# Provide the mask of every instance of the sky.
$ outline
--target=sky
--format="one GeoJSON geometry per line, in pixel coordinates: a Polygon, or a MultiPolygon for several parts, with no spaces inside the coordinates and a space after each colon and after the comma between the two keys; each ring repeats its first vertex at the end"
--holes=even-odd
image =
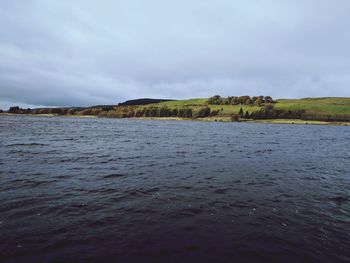
{"type": "Polygon", "coordinates": [[[350,97],[350,0],[178,0],[174,1],[160,0],[74,0],[12,0],[0,2],[0,108],[6,109],[14,104],[25,107],[42,106],[85,106],[103,104],[116,104],[127,99],[144,98],[165,98],[180,99],[206,97],[218,94],[223,96],[256,95],[270,95],[274,98],[290,98],[340,96],[350,97]]]}

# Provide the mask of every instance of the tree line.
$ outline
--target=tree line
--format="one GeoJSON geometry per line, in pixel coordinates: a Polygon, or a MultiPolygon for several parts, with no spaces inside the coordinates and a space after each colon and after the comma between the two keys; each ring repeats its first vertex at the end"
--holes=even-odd
{"type": "MultiPolygon", "coordinates": [[[[250,114],[247,111],[244,115],[244,118],[257,120],[262,119],[291,119],[312,120],[334,122],[339,121],[343,121],[345,122],[350,121],[350,114],[326,114],[307,112],[303,109],[298,110],[284,109],[277,109],[271,104],[267,104],[258,111],[255,111],[250,114]]],[[[243,114],[240,110],[240,116],[243,117],[243,114]]]]}
{"type": "Polygon", "coordinates": [[[261,106],[265,104],[266,103],[274,103],[274,101],[271,96],[252,96],[254,97],[246,96],[238,96],[240,97],[234,96],[222,97],[218,95],[217,95],[210,97],[207,102],[210,105],[250,105],[261,106]]]}
{"type": "Polygon", "coordinates": [[[202,118],[215,116],[219,114],[219,110],[214,110],[212,111],[208,106],[192,108],[187,107],[181,108],[170,108],[166,106],[159,107],[155,106],[143,107],[126,106],[108,107],[75,108],[50,108],[28,109],[24,109],[17,107],[11,107],[8,112],[15,114],[44,114],[67,115],[78,115],[85,116],[92,115],[102,117],[127,118],[138,117],[168,117],[191,118],[202,118]]]}
{"type": "Polygon", "coordinates": [[[223,109],[219,110],[212,110],[209,106],[195,107],[171,108],[164,106],[147,106],[143,107],[137,106],[98,106],[86,108],[74,107],[76,108],[53,108],[23,109],[17,106],[9,108],[8,112],[15,114],[44,114],[85,116],[91,115],[101,117],[122,118],[145,117],[167,117],[190,118],[198,119],[197,118],[215,117],[219,115],[223,116],[230,117],[232,121],[238,121],[241,119],[251,119],[255,120],[268,119],[296,119],[307,120],[330,121],[350,121],[350,114],[326,114],[307,112],[304,110],[296,110],[276,109],[272,103],[267,103],[255,112],[244,111],[242,107],[240,109],[237,113],[224,113],[223,109]]]}

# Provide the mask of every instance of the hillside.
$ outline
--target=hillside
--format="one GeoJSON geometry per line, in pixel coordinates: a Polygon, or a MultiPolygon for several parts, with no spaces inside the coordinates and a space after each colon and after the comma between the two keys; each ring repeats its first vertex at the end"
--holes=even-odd
{"type": "MultiPolygon", "coordinates": [[[[280,99],[276,100],[274,106],[276,109],[289,110],[305,110],[305,113],[312,114],[328,115],[343,114],[350,114],[350,98],[325,97],[327,98],[315,98],[293,99],[280,99]]],[[[245,111],[253,112],[258,110],[261,108],[258,106],[242,105],[207,105],[208,98],[199,98],[195,99],[172,101],[164,102],[153,104],[154,106],[159,105],[166,106],[171,108],[180,107],[199,107],[208,106],[213,110],[222,109],[221,114],[225,115],[227,114],[238,113],[241,107],[245,111]]]]}
{"type": "Polygon", "coordinates": [[[272,100],[269,96],[264,97],[260,96],[251,97],[247,96],[235,97],[226,97],[214,96],[210,98],[199,98],[184,100],[160,100],[146,99],[133,100],[121,103],[117,106],[109,105],[104,105],[82,108],[73,107],[59,108],[21,109],[18,107],[13,107],[7,112],[17,114],[45,114],[58,115],[81,116],[91,116],[121,118],[144,117],[162,117],[193,118],[191,119],[205,118],[215,120],[269,120],[288,119],[309,121],[309,120],[329,122],[350,122],[350,98],[337,98],[333,97],[321,98],[285,99],[272,100]]]}

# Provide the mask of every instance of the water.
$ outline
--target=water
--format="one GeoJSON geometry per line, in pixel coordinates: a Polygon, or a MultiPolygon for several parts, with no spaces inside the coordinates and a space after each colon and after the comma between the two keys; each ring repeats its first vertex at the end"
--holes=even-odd
{"type": "Polygon", "coordinates": [[[54,118],[19,116],[0,116],[0,254],[2,262],[67,262],[71,261],[98,262],[333,262],[350,262],[350,127],[279,125],[232,123],[208,123],[181,121],[153,121],[110,119],[54,118]]]}

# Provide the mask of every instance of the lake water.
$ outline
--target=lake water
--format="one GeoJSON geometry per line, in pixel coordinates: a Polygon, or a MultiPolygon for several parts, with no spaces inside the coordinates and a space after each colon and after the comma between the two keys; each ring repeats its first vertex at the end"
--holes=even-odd
{"type": "Polygon", "coordinates": [[[96,262],[330,262],[350,262],[350,127],[329,126],[191,122],[187,121],[162,121],[119,119],[93,119],[58,117],[0,116],[0,262],[69,262],[73,261],[96,262]]]}

